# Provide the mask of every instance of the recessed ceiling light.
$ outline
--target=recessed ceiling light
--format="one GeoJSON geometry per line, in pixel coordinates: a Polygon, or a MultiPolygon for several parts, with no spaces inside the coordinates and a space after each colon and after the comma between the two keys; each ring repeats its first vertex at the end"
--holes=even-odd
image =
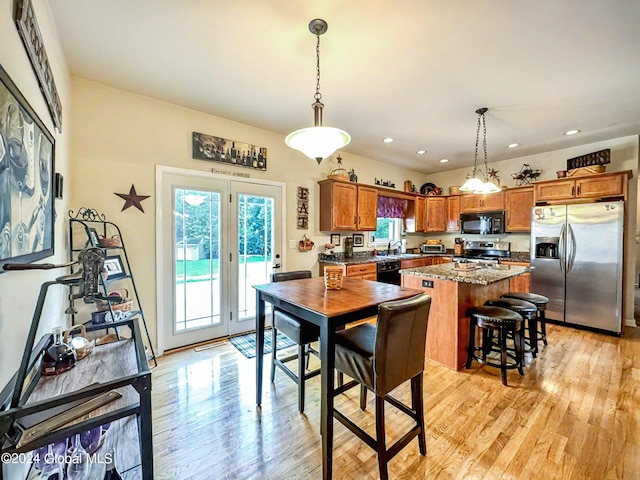
{"type": "Polygon", "coordinates": [[[442,159],[438,162],[443,163],[447,163],[449,160],[445,158],[442,159]]]}
{"type": "Polygon", "coordinates": [[[515,148],[521,145],[518,143],[512,143],[507,146],[509,148],[515,148]]]}
{"type": "Polygon", "coordinates": [[[383,142],[386,143],[390,143],[394,141],[394,139],[390,137],[387,137],[383,139],[383,142]]]}
{"type": "Polygon", "coordinates": [[[415,152],[419,155],[423,155],[426,154],[426,150],[419,150],[415,152]]]}
{"type": "Polygon", "coordinates": [[[565,136],[569,136],[574,135],[580,132],[580,130],[576,129],[572,129],[574,130],[569,130],[564,133],[565,136]]]}

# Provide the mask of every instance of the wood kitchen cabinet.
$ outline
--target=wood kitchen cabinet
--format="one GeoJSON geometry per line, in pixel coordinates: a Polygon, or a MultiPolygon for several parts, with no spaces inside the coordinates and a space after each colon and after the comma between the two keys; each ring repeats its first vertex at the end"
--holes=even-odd
{"type": "Polygon", "coordinates": [[[377,263],[368,263],[366,264],[347,265],[346,270],[346,276],[352,278],[358,278],[366,280],[371,280],[375,281],[377,278],[377,263]]]}
{"type": "Polygon", "coordinates": [[[444,263],[449,263],[453,261],[452,256],[429,256],[427,257],[413,258],[401,260],[401,269],[408,269],[441,264],[444,263]]]}
{"type": "Polygon", "coordinates": [[[428,196],[426,199],[426,226],[425,231],[430,232],[445,232],[447,223],[446,201],[445,197],[435,196],[428,196]]]}
{"type": "MultiPolygon", "coordinates": [[[[531,274],[529,273],[525,273],[514,277],[509,278],[509,292],[530,292],[531,274]]],[[[499,260],[501,265],[522,266],[529,267],[531,263],[527,262],[520,262],[499,260]]]]}
{"type": "Polygon", "coordinates": [[[426,219],[426,197],[417,195],[413,201],[409,201],[407,211],[405,215],[405,230],[412,233],[425,231],[426,219]]]}
{"type": "Polygon", "coordinates": [[[504,198],[506,218],[506,232],[525,232],[531,230],[531,213],[534,202],[533,199],[533,187],[525,187],[504,190],[504,198]]]}
{"type": "Polygon", "coordinates": [[[446,232],[460,232],[460,196],[450,196],[446,197],[446,212],[447,216],[446,225],[446,232]]]}
{"type": "Polygon", "coordinates": [[[504,193],[501,191],[493,194],[472,194],[462,195],[460,198],[460,213],[473,212],[491,211],[500,210],[504,210],[504,193]]]}
{"type": "Polygon", "coordinates": [[[320,189],[320,231],[338,231],[342,230],[355,231],[375,231],[377,220],[377,200],[378,192],[376,188],[351,183],[329,180],[319,181],[320,189]]]}
{"type": "Polygon", "coordinates": [[[630,171],[625,171],[621,172],[617,172],[582,176],[571,178],[543,181],[534,183],[534,197],[535,203],[539,203],[565,201],[570,201],[583,199],[590,200],[601,198],[614,197],[619,197],[626,198],[630,171]]]}

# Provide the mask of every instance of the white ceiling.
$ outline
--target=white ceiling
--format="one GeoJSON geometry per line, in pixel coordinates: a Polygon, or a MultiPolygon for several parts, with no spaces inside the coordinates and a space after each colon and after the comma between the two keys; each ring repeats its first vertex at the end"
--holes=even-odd
{"type": "Polygon", "coordinates": [[[506,159],[640,133],[640,0],[132,0],[49,0],[68,63],[73,75],[287,135],[289,131],[313,125],[312,104],[315,91],[315,36],[308,31],[309,20],[322,17],[330,25],[321,39],[321,84],[325,125],[346,129],[353,139],[344,151],[428,173],[462,167],[473,163],[478,107],[489,107],[486,117],[489,161],[506,159]],[[562,133],[574,128],[582,131],[571,138],[562,133]],[[512,141],[522,144],[518,149],[505,148],[512,141]],[[381,141],[388,135],[396,140],[389,145],[381,141]],[[414,152],[423,148],[429,152],[422,157],[414,152]]]}

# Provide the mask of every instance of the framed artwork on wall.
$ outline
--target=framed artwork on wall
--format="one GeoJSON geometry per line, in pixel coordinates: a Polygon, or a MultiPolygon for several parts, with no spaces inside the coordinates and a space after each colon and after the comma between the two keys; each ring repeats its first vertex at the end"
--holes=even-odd
{"type": "Polygon", "coordinates": [[[353,246],[356,247],[363,247],[364,245],[364,234],[360,234],[354,233],[353,236],[353,246]]]}
{"type": "Polygon", "coordinates": [[[330,237],[330,243],[334,245],[339,246],[340,244],[340,234],[331,234],[330,237]]]}
{"type": "Polygon", "coordinates": [[[7,262],[18,263],[29,263],[53,255],[54,251],[54,214],[53,195],[55,143],[54,139],[4,69],[0,65],[0,266],[7,262]]]}

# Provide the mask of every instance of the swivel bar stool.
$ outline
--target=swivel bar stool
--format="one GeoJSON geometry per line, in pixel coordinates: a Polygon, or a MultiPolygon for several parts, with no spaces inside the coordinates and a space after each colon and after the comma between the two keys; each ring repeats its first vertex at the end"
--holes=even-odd
{"type": "Polygon", "coordinates": [[[520,299],[532,303],[537,306],[537,327],[535,332],[531,332],[532,336],[530,339],[530,344],[535,347],[535,353],[538,354],[538,341],[542,340],[544,345],[548,345],[546,330],[546,320],[545,316],[546,306],[550,300],[546,297],[538,294],[526,292],[510,292],[503,295],[501,297],[520,299]]]}
{"type": "Polygon", "coordinates": [[[507,369],[517,369],[520,375],[524,375],[522,364],[523,353],[522,324],[522,317],[514,311],[499,307],[487,306],[471,307],[467,312],[470,318],[469,340],[468,347],[468,356],[466,364],[467,369],[471,368],[471,364],[474,359],[482,364],[500,368],[502,383],[507,387],[507,369]],[[476,326],[482,329],[482,346],[475,346],[476,326]],[[500,351],[500,364],[487,358],[492,351],[500,351]],[[507,334],[512,332],[514,340],[514,347],[510,348],[507,344],[507,334]],[[498,332],[498,345],[494,346],[493,337],[494,330],[498,332]]]}
{"type": "MultiPolygon", "coordinates": [[[[536,357],[535,341],[531,340],[536,338],[537,326],[536,315],[537,317],[537,307],[532,303],[513,298],[502,297],[497,299],[486,300],[485,305],[506,308],[520,314],[526,326],[523,326],[524,344],[523,353],[531,353],[534,358],[536,357]],[[525,335],[528,331],[529,336],[525,335]]],[[[524,366],[524,356],[523,355],[522,362],[524,366]]]]}

